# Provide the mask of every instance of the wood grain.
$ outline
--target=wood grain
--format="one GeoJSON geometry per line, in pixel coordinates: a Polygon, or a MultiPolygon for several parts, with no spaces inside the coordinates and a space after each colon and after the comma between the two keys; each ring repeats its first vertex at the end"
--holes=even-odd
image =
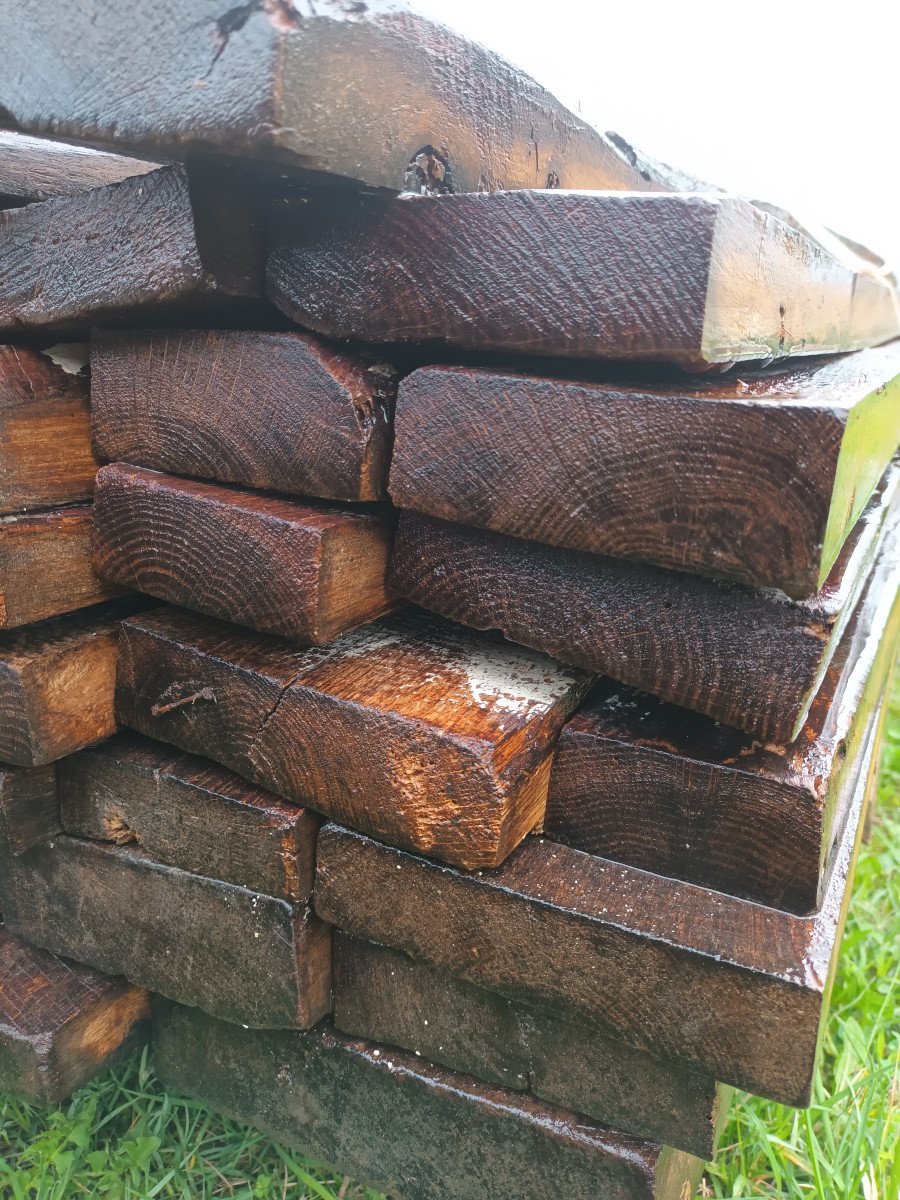
{"type": "Polygon", "coordinates": [[[533,837],[526,840],[497,870],[471,873],[437,865],[338,826],[325,826],[319,837],[314,905],[321,918],[356,936],[395,948],[515,1001],[528,1001],[595,1027],[646,1052],[679,1061],[716,1078],[786,1104],[807,1106],[816,1062],[819,1026],[827,1005],[860,837],[867,794],[875,784],[877,756],[873,738],[852,781],[853,799],[820,913],[802,918],[624,866],[533,837]]]}
{"type": "Polygon", "coordinates": [[[255,492],[181,478],[125,464],[112,464],[99,470],[95,495],[94,566],[104,579],[207,614],[311,644],[321,645],[392,610],[397,604],[386,588],[386,573],[394,523],[391,513],[342,509],[312,502],[300,503],[255,492]]]}
{"type": "Polygon", "coordinates": [[[705,1075],[648,1055],[600,1035],[596,1029],[549,1015],[533,1005],[517,1004],[398,952],[337,932],[334,945],[334,1023],[338,1029],[351,1036],[406,1049],[427,1060],[586,1115],[606,1126],[675,1147],[705,1159],[711,1158],[728,1109],[730,1091],[705,1075]]]}
{"type": "Polygon", "coordinates": [[[715,718],[768,742],[788,743],[799,735],[815,694],[861,594],[896,513],[900,470],[892,468],[844,545],[822,589],[807,601],[791,601],[780,591],[740,587],[643,564],[549,546],[405,512],[401,515],[393,548],[389,583],[398,595],[468,626],[498,630],[511,640],[715,718]]]}
{"type": "Polygon", "coordinates": [[[319,333],[373,343],[407,342],[533,355],[675,362],[700,371],[712,364],[858,349],[889,340],[900,332],[895,290],[888,281],[849,269],[802,233],[740,199],[714,194],[631,194],[550,190],[440,196],[288,196],[276,207],[267,268],[267,294],[294,322],[319,333]]]}
{"type": "Polygon", "coordinates": [[[270,1028],[304,1028],[314,1025],[330,1008],[331,933],[306,906],[161,864],[137,847],[108,844],[61,835],[5,862],[0,887],[4,919],[11,930],[31,943],[112,974],[234,1022],[270,1028]]]}
{"type": "Polygon", "coordinates": [[[147,173],[160,165],[149,161],[4,130],[0,130],[0,206],[18,205],[61,195],[70,195],[147,173]]]}
{"type": "Polygon", "coordinates": [[[524,1095],[483,1084],[464,1075],[431,1065],[412,1055],[344,1037],[325,1026],[307,1033],[261,1033],[216,1021],[198,1011],[160,1002],[154,1009],[155,1064],[166,1088],[194,1098],[254,1126],[354,1179],[402,1200],[466,1200],[483,1195],[495,1200],[542,1200],[556,1193],[570,1200],[681,1200],[694,1194],[701,1172],[700,1160],[611,1130],[524,1095]]]}
{"type": "Polygon", "coordinates": [[[0,767],[0,854],[19,854],[60,831],[56,767],[54,763],[47,766],[32,768],[0,767]]]}
{"type": "Polygon", "coordinates": [[[99,458],[286,493],[350,501],[372,501],[385,499],[397,375],[389,365],[370,359],[350,357],[300,333],[209,330],[157,330],[133,332],[98,331],[91,343],[91,414],[94,445],[99,458]]]}
{"type": "Polygon", "coordinates": [[[134,844],[161,863],[297,903],[309,901],[313,886],[315,843],[320,820],[314,813],[279,799],[205,759],[181,753],[126,731],[94,748],[72,755],[59,764],[59,819],[66,834],[123,845],[134,844]]]}
{"type": "Polygon", "coordinates": [[[777,586],[799,600],[818,590],[896,450],[900,436],[900,342],[843,357],[771,367],[758,373],[694,379],[610,377],[601,381],[541,377],[498,370],[438,366],[415,370],[399,388],[390,488],[395,504],[439,518],[577,550],[631,559],[751,585],[777,586]]]}
{"type": "Polygon", "coordinates": [[[398,613],[345,636],[323,648],[303,649],[282,639],[247,633],[213,620],[170,609],[160,609],[125,624],[116,699],[120,721],[147,735],[211,757],[261,786],[392,843],[419,850],[441,860],[475,867],[498,864],[543,819],[552,750],[560,729],[586,691],[590,677],[490,636],[476,635],[418,613],[398,613]]]}
{"type": "MultiPolygon", "coordinates": [[[[50,508],[91,498],[97,465],[91,450],[87,374],[73,368],[77,365],[69,361],[64,369],[46,352],[19,346],[0,346],[0,513],[50,508]]],[[[80,348],[64,347],[71,358],[80,348]]]]}
{"type": "Polygon", "coordinates": [[[820,904],[828,857],[846,814],[841,807],[845,779],[861,751],[895,663],[900,625],[900,537],[896,530],[883,549],[865,591],[824,676],[798,739],[786,747],[760,742],[705,717],[609,680],[601,681],[562,732],[553,766],[544,830],[549,838],[594,854],[799,913],[809,913],[820,904]]]}
{"type": "Polygon", "coordinates": [[[37,1104],[57,1104],[101,1071],[133,1053],[146,1042],[149,1032],[150,1002],[146,991],[27,945],[0,926],[0,1090],[37,1104]]]}

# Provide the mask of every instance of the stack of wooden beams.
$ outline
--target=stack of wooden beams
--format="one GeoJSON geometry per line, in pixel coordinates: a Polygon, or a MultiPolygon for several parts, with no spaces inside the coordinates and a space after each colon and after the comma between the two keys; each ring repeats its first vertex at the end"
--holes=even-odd
{"type": "Polygon", "coordinates": [[[870,793],[900,623],[900,331],[895,281],[873,259],[747,202],[696,185],[583,126],[532,82],[481,48],[394,5],[252,3],[222,14],[207,0],[184,13],[139,0],[125,32],[113,0],[77,11],[28,0],[0,16],[0,111],[21,130],[0,137],[0,353],[3,624],[0,681],[3,942],[0,946],[0,1087],[55,1099],[140,1038],[150,991],[157,1070],[168,1085],[246,1120],[369,1185],[415,1200],[567,1198],[690,1200],[737,1086],[791,1105],[806,1106],[870,793]],[[90,444],[79,342],[90,339],[90,444]]]}

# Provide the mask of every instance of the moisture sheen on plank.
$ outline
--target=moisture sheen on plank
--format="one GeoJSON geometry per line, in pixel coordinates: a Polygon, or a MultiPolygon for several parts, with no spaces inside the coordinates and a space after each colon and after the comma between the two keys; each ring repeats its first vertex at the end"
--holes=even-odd
{"type": "Polygon", "coordinates": [[[8,62],[0,87],[0,105],[20,128],[88,142],[98,140],[184,155],[196,149],[272,159],[397,191],[405,187],[463,191],[503,187],[609,187],[637,190],[668,184],[651,164],[635,165],[609,140],[570,112],[528,76],[476,43],[399,5],[381,0],[360,4],[331,0],[285,4],[271,0],[228,8],[219,1],[137,0],[125,14],[115,0],[101,0],[85,10],[45,0],[23,0],[13,13],[0,12],[0,39],[8,62]]]}
{"type": "Polygon", "coordinates": [[[105,187],[0,212],[0,328],[22,334],[45,328],[83,332],[95,323],[165,312],[188,313],[204,307],[209,313],[225,313],[229,301],[261,295],[261,237],[252,180],[224,167],[199,167],[189,175],[184,165],[173,165],[105,187]]]}
{"type": "Polygon", "coordinates": [[[631,559],[751,585],[774,586],[801,600],[819,588],[896,450],[900,436],[900,342],[833,360],[791,363],[756,373],[696,379],[592,382],[463,367],[427,366],[404,378],[398,391],[390,488],[395,504],[438,518],[576,550],[631,559]]]}
{"type": "Polygon", "coordinates": [[[801,233],[742,200],[721,195],[526,191],[466,195],[385,197],[374,195],[286,198],[276,204],[267,271],[267,294],[294,322],[319,333],[373,343],[414,342],[465,349],[582,358],[667,361],[702,370],[711,364],[851,350],[882,343],[900,332],[893,285],[847,267],[801,233]]]}
{"type": "Polygon", "coordinates": [[[91,450],[87,374],[80,368],[87,365],[87,347],[59,345],[40,351],[22,346],[0,345],[0,515],[22,510],[45,509],[91,498],[97,465],[91,450]]]}
{"type": "Polygon", "coordinates": [[[593,1026],[644,1051],[680,1061],[715,1078],[789,1105],[808,1105],[816,1060],[819,1026],[827,1005],[863,822],[866,797],[875,780],[875,746],[873,737],[854,780],[854,796],[821,910],[814,917],[800,917],[600,859],[535,837],[529,838],[496,870],[470,873],[432,863],[337,826],[325,826],[319,836],[314,904],[320,916],[348,933],[395,948],[515,1001],[527,1001],[593,1026]]]}
{"type": "Polygon", "coordinates": [[[897,520],[899,469],[892,467],[843,547],[822,589],[807,601],[791,601],[778,590],[747,588],[639,563],[550,546],[404,512],[399,519],[388,582],[398,595],[466,626],[497,630],[510,640],[710,716],[769,742],[787,743],[797,737],[832,656],[858,602],[889,529],[897,520]]]}
{"type": "Polygon", "coordinates": [[[59,836],[5,862],[0,887],[4,919],[11,930],[34,944],[84,963],[190,1005],[199,1006],[225,1020],[269,1028],[305,1028],[314,1025],[330,1008],[331,932],[307,907],[157,862],[139,848],[59,836]]]}
{"type": "Polygon", "coordinates": [[[430,1061],[584,1114],[605,1125],[710,1159],[728,1107],[731,1092],[706,1075],[634,1050],[622,1042],[607,1039],[588,1026],[549,1015],[532,1005],[518,1004],[395,951],[336,932],[334,947],[334,1024],[345,1034],[406,1049],[430,1061]]]}
{"type": "Polygon", "coordinates": [[[298,502],[222,485],[184,479],[143,468],[114,463],[99,470],[95,495],[94,566],[104,579],[207,614],[314,645],[323,644],[392,610],[396,603],[386,588],[386,574],[394,522],[390,513],[342,509],[316,502],[298,502]]]}
{"type": "Polygon", "coordinates": [[[125,731],[101,745],[68,757],[59,764],[59,822],[65,834],[123,845],[134,844],[160,862],[244,888],[297,902],[308,901],[312,892],[316,835],[321,820],[317,815],[266,792],[220,766],[125,731]]]}
{"type": "Polygon", "coordinates": [[[400,1200],[471,1200],[476,1195],[498,1200],[544,1200],[552,1194],[575,1200],[680,1200],[693,1196],[702,1170],[699,1158],[616,1132],[528,1096],[478,1082],[468,1076],[431,1065],[413,1055],[341,1036],[326,1025],[307,1033],[259,1032],[217,1021],[200,1012],[159,1001],[154,1008],[154,1063],[166,1088],[197,1099],[257,1128],[347,1175],[400,1200]]]}
{"type": "Polygon", "coordinates": [[[100,579],[92,564],[91,549],[94,510],[91,505],[73,505],[58,509],[0,517],[0,627],[10,628],[30,624],[102,602],[122,593],[116,583],[100,579]]]}
{"type": "Polygon", "coordinates": [[[563,730],[554,760],[544,830],[548,837],[584,851],[801,914],[819,906],[828,857],[843,820],[844,780],[855,762],[892,671],[900,626],[900,536],[896,530],[885,546],[814,699],[799,737],[787,747],[762,743],[701,715],[606,679],[600,682],[563,730]]]}
{"type": "Polygon", "coordinates": [[[144,990],[26,944],[0,926],[0,1090],[39,1104],[58,1103],[101,1071],[131,1054],[146,1042],[149,1033],[150,997],[144,990]]]}
{"type": "Polygon", "coordinates": [[[59,832],[59,805],[57,787],[56,764],[40,767],[28,768],[0,766],[0,854],[21,854],[32,846],[59,832]]]}
{"type": "Polygon", "coordinates": [[[47,199],[54,196],[73,194],[120,181],[152,171],[158,164],[149,161],[4,130],[0,130],[0,204],[20,204],[47,199]]]}
{"type": "Polygon", "coordinates": [[[91,343],[91,416],[94,445],[99,458],[131,463],[179,474],[295,494],[350,501],[373,501],[385,499],[397,375],[386,363],[347,356],[301,333],[211,330],[156,330],[132,332],[97,331],[91,343]]]}
{"type": "Polygon", "coordinates": [[[162,609],[124,623],[117,689],[117,711],[121,722],[149,736],[210,757],[261,786],[386,841],[472,868],[497,864],[543,820],[552,750],[561,728],[586,692],[591,677],[491,636],[477,635],[421,613],[401,612],[353,632],[324,647],[305,649],[283,639],[255,634],[180,610],[162,609]]]}

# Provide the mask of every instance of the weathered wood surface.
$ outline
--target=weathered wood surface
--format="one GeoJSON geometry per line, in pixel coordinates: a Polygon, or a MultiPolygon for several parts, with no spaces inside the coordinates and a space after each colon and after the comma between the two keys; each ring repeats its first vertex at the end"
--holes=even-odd
{"type": "Polygon", "coordinates": [[[267,895],[297,902],[308,902],[312,892],[318,816],[249,784],[237,775],[205,760],[125,732],[98,746],[64,759],[59,765],[59,820],[65,834],[123,845],[134,844],[159,862],[267,895]]]}
{"type": "Polygon", "coordinates": [[[261,295],[262,235],[252,181],[227,166],[198,168],[190,176],[183,165],[172,165],[103,188],[0,212],[0,328],[20,333],[47,328],[86,332],[93,323],[167,313],[186,314],[203,308],[208,315],[227,312],[229,301],[261,295]]]}
{"type": "Polygon", "coordinates": [[[532,376],[495,370],[437,366],[419,369],[401,381],[389,490],[396,505],[436,517],[567,548],[631,559],[751,585],[777,586],[797,599],[812,595],[822,584],[900,442],[900,342],[833,360],[794,363],[749,375],[672,380],[611,378],[598,382],[532,376]]]}
{"type": "Polygon", "coordinates": [[[138,467],[115,463],[99,470],[95,495],[94,566],[104,579],[207,614],[318,646],[390,612],[397,604],[386,588],[386,575],[394,522],[391,513],[342,509],[315,502],[302,503],[222,485],[181,478],[138,467]]]}
{"type": "Polygon", "coordinates": [[[331,931],[307,907],[157,862],[138,847],[107,844],[60,835],[4,863],[0,886],[4,919],[12,931],[35,944],[193,1006],[198,1006],[226,1020],[259,1027],[304,1028],[312,1026],[330,1009],[331,931]]]}
{"type": "Polygon", "coordinates": [[[0,761],[22,766],[42,766],[108,737],[115,730],[114,699],[117,653],[121,618],[135,611],[136,601],[121,600],[102,607],[66,615],[37,625],[0,633],[0,761]]]}
{"type": "Polygon", "coordinates": [[[0,206],[39,201],[60,195],[71,195],[149,172],[160,165],[149,161],[4,130],[0,130],[0,206]]]}
{"type": "Polygon", "coordinates": [[[562,732],[553,765],[544,830],[549,838],[594,854],[802,914],[819,906],[827,859],[845,814],[840,804],[846,775],[853,767],[893,669],[900,626],[900,537],[896,531],[883,549],[870,580],[819,687],[799,737],[787,747],[760,742],[703,716],[609,680],[601,681],[562,732]]]}
{"type": "Polygon", "coordinates": [[[49,347],[49,352],[9,345],[0,347],[0,513],[50,508],[91,498],[97,465],[91,450],[87,373],[80,370],[81,356],[87,365],[86,347],[74,346],[49,347]]]}
{"type": "Polygon", "coordinates": [[[385,499],[397,375],[387,364],[346,356],[307,336],[289,332],[159,330],[132,332],[99,331],[91,344],[91,421],[97,456],[180,474],[296,494],[348,501],[373,501],[385,499]]]}
{"type": "Polygon", "coordinates": [[[897,514],[900,469],[892,468],[843,547],[822,589],[807,601],[791,601],[778,590],[746,588],[639,563],[545,545],[405,512],[400,515],[388,581],[399,596],[474,628],[498,630],[513,641],[706,714],[768,742],[788,743],[799,735],[813,699],[897,514]]]}
{"type": "Polygon", "coordinates": [[[146,991],[30,946],[0,926],[0,1092],[11,1093],[34,1103],[56,1104],[99,1072],[137,1050],[148,1039],[150,1004],[146,991]]]}
{"type": "Polygon", "coordinates": [[[653,164],[634,166],[614,144],[566,109],[532,79],[480,45],[399,5],[372,0],[363,5],[327,0],[291,5],[268,3],[240,5],[226,11],[213,0],[199,0],[187,7],[173,0],[160,4],[142,0],[129,9],[127,31],[116,0],[100,0],[88,12],[35,0],[24,0],[13,14],[0,13],[0,40],[7,54],[0,102],[20,128],[88,141],[100,140],[165,150],[181,157],[199,147],[218,152],[267,157],[394,190],[406,187],[463,191],[503,187],[597,187],[638,189],[671,186],[653,164]]]}
{"type": "Polygon", "coordinates": [[[490,636],[476,635],[420,613],[402,612],[351,633],[323,648],[304,649],[282,639],[251,633],[182,611],[161,609],[123,624],[116,709],[122,722],[149,736],[209,756],[261,786],[392,843],[421,851],[441,860],[474,867],[496,865],[543,820],[552,750],[561,728],[586,692],[590,677],[490,636]]]}
{"type": "Polygon", "coordinates": [[[610,862],[535,837],[527,839],[498,870],[473,873],[442,867],[337,826],[325,826],[319,837],[314,905],[321,918],[352,934],[398,949],[516,1001],[528,1001],[595,1027],[646,1052],[685,1063],[713,1077],[790,1105],[808,1105],[816,1061],[819,1027],[827,1005],[861,832],[866,798],[875,781],[875,746],[872,738],[853,782],[853,799],[820,913],[804,918],[610,862]]]}
{"type": "Polygon", "coordinates": [[[60,831],[56,765],[32,768],[0,767],[0,854],[19,854],[60,831]]]}
{"type": "Polygon", "coordinates": [[[99,577],[92,564],[92,530],[94,509],[85,503],[51,510],[0,517],[0,627],[9,628],[30,624],[102,602],[122,593],[120,587],[99,577]]]}
{"type": "Polygon", "coordinates": [[[159,1001],[154,1008],[155,1065],[166,1088],[200,1100],[254,1126],[344,1173],[400,1200],[471,1200],[476,1195],[498,1200],[544,1200],[550,1194],[574,1200],[681,1200],[693,1196],[701,1173],[700,1159],[616,1132],[528,1096],[484,1084],[406,1053],[341,1036],[327,1025],[306,1033],[263,1033],[213,1020],[201,1012],[159,1001]]]}
{"type": "Polygon", "coordinates": [[[276,207],[267,268],[267,294],[293,321],[318,333],[373,343],[406,342],[560,357],[662,360],[701,370],[712,364],[849,350],[878,344],[900,334],[893,286],[848,268],[802,234],[738,198],[715,195],[627,195],[598,192],[524,191],[492,194],[386,197],[377,195],[285,197],[276,207]]]}
{"type": "Polygon", "coordinates": [[[425,1059],[500,1086],[526,1092],[567,1110],[583,1113],[604,1125],[711,1159],[728,1107],[731,1091],[706,1075],[634,1050],[621,1041],[608,1040],[591,1027],[550,1015],[533,1005],[517,1004],[396,951],[336,932],[334,946],[334,1026],[350,1036],[401,1047],[425,1059]]]}

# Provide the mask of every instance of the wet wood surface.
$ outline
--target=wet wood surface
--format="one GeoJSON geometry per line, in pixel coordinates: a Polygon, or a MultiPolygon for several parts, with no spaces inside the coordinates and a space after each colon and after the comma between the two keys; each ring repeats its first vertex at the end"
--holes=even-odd
{"type": "Polygon", "coordinates": [[[0,513],[52,508],[92,497],[94,476],[98,465],[91,450],[87,373],[80,367],[87,364],[87,347],[77,346],[48,347],[60,361],[56,362],[50,353],[22,346],[0,345],[0,513]]]}
{"type": "Polygon", "coordinates": [[[136,602],[124,599],[90,610],[66,615],[34,626],[0,633],[0,761],[21,766],[42,766],[110,736],[115,731],[114,702],[116,663],[121,617],[135,612],[136,602]]]}
{"type": "Polygon", "coordinates": [[[841,806],[844,781],[863,747],[873,716],[893,671],[900,625],[900,539],[896,535],[884,549],[814,699],[799,737],[787,747],[758,741],[705,717],[609,680],[602,680],[563,730],[554,761],[544,829],[548,837],[593,854],[803,914],[819,906],[829,853],[846,814],[841,806]]]}
{"type": "Polygon", "coordinates": [[[308,810],[282,800],[208,760],[186,754],[125,731],[99,746],[68,757],[59,764],[59,818],[63,831],[77,837],[136,846],[161,863],[268,895],[306,903],[313,889],[315,844],[320,818],[308,810]]]}
{"type": "Polygon", "coordinates": [[[509,639],[707,715],[768,742],[788,743],[798,737],[816,692],[896,516],[899,470],[892,468],[846,542],[821,590],[807,601],[791,601],[777,590],[745,588],[634,562],[544,545],[405,512],[400,515],[388,581],[400,596],[462,624],[501,631],[509,639]]]}
{"type": "Polygon", "coordinates": [[[158,164],[145,160],[4,130],[0,130],[0,206],[17,205],[80,192],[117,182],[152,171],[158,164]]]}
{"type": "Polygon", "coordinates": [[[647,377],[641,382],[620,376],[596,381],[541,377],[489,369],[436,366],[415,370],[399,387],[390,487],[395,504],[438,518],[573,549],[631,559],[751,585],[775,586],[801,600],[818,590],[896,450],[900,436],[900,342],[847,356],[695,380],[647,377]]]}
{"type": "Polygon", "coordinates": [[[469,1200],[479,1194],[498,1200],[542,1200],[554,1193],[572,1200],[597,1200],[598,1196],[627,1200],[681,1200],[694,1194],[701,1172],[700,1159],[614,1131],[523,1094],[481,1083],[467,1076],[429,1064],[414,1055],[341,1036],[325,1025],[308,1033],[264,1033],[214,1020],[201,1012],[161,1002],[154,1009],[155,1064],[165,1086],[178,1094],[191,1096],[257,1128],[354,1179],[404,1200],[469,1200]]]}
{"type": "Polygon", "coordinates": [[[207,614],[318,646],[389,612],[396,605],[386,586],[386,574],[393,529],[391,513],[339,508],[309,501],[302,503],[227,486],[191,480],[123,464],[112,464],[99,470],[95,495],[94,566],[104,579],[207,614]]]}
{"type": "Polygon", "coordinates": [[[20,854],[60,831],[56,765],[50,765],[32,768],[0,767],[0,854],[20,854]]]}
{"type": "Polygon", "coordinates": [[[0,1090],[37,1104],[56,1104],[101,1071],[129,1056],[145,1043],[149,1034],[150,1000],[146,991],[26,944],[0,926],[0,1090]]]}
{"type": "Polygon", "coordinates": [[[119,720],[146,735],[209,756],[261,786],[390,842],[466,866],[495,865],[543,820],[552,750],[561,728],[586,692],[590,677],[491,636],[476,635],[422,614],[402,612],[348,634],[326,647],[309,649],[178,610],[160,609],[124,624],[117,694],[119,720]]]}
{"type": "Polygon", "coordinates": [[[388,948],[336,933],[334,947],[334,1026],[348,1035],[403,1048],[425,1059],[497,1085],[527,1093],[616,1129],[681,1149],[705,1159],[712,1158],[730,1098],[730,1091],[703,1074],[632,1049],[622,1042],[605,1038],[594,1028],[551,1015],[532,1005],[516,1003],[388,948]]]}
{"type": "Polygon", "coordinates": [[[276,207],[267,268],[268,295],[297,324],[325,335],[374,343],[411,342],[443,347],[565,357],[673,361],[696,371],[715,364],[858,349],[895,338],[900,330],[895,291],[889,283],[850,269],[803,234],[740,199],[715,195],[630,195],[549,190],[441,196],[288,196],[276,207]]]}
{"type": "Polygon", "coordinates": [[[330,1008],[331,933],[307,907],[157,862],[138,847],[59,836],[5,862],[0,887],[4,919],[11,930],[31,943],[145,987],[228,1020],[257,1027],[304,1028],[314,1025],[330,1008]]]}
{"type": "Polygon", "coordinates": [[[91,415],[94,444],[99,457],[179,474],[295,494],[350,501],[376,501],[385,498],[397,377],[389,364],[345,355],[301,333],[213,330],[157,330],[132,332],[99,331],[91,343],[91,415]]]}
{"type": "Polygon", "coordinates": [[[804,918],[651,874],[531,837],[497,870],[471,873],[437,865],[338,826],[325,826],[319,836],[314,904],[320,916],[348,933],[392,947],[518,1002],[524,1000],[590,1025],[641,1050],[681,1062],[725,1082],[787,1104],[808,1105],[817,1054],[819,1026],[827,1005],[862,827],[866,796],[874,785],[876,756],[873,738],[853,782],[853,799],[820,913],[804,918]]]}

